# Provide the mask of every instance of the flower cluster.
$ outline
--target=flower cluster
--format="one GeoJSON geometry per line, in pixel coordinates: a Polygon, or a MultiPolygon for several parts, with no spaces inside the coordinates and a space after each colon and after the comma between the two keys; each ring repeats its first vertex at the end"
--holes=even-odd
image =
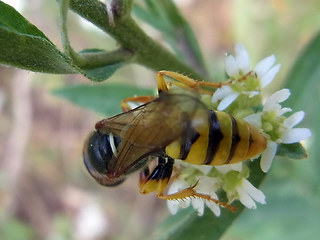
{"type": "MultiPolygon", "coordinates": [[[[212,102],[215,103],[217,110],[226,112],[243,119],[258,129],[268,137],[267,149],[261,154],[261,159],[260,164],[262,171],[267,172],[270,168],[277,151],[278,144],[289,144],[298,142],[311,136],[311,131],[306,128],[292,128],[304,118],[304,111],[299,111],[286,118],[288,112],[293,111],[289,108],[282,108],[280,104],[290,96],[290,91],[286,89],[279,90],[263,101],[261,90],[271,83],[280,69],[280,64],[275,65],[276,59],[274,54],[262,60],[253,68],[251,68],[249,54],[241,44],[235,45],[235,55],[227,55],[225,59],[225,67],[232,84],[223,86],[215,91],[212,98],[212,102]]],[[[247,179],[250,175],[250,171],[245,162],[220,166],[198,166],[185,163],[177,160],[175,166],[177,166],[179,173],[179,178],[170,187],[168,194],[174,193],[191,186],[194,182],[198,182],[194,189],[199,193],[208,195],[213,199],[218,199],[216,192],[223,190],[226,194],[229,202],[238,199],[246,207],[252,209],[256,208],[256,202],[263,204],[265,203],[265,197],[263,192],[253,186],[247,179]]],[[[211,201],[205,200],[198,198],[193,198],[191,199],[167,201],[169,210],[173,214],[177,213],[178,209],[187,207],[191,204],[196,211],[202,216],[205,204],[215,215],[220,216],[220,206],[211,201]]]]}

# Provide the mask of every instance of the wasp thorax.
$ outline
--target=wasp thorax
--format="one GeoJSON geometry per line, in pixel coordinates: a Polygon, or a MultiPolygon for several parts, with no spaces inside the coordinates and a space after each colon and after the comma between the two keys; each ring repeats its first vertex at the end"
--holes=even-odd
{"type": "Polygon", "coordinates": [[[93,131],[89,136],[84,146],[83,154],[84,160],[85,165],[88,171],[95,180],[101,184],[107,186],[112,186],[117,185],[123,181],[125,177],[114,176],[109,170],[109,164],[112,158],[117,156],[117,148],[121,141],[120,137],[113,135],[112,133],[106,134],[101,133],[97,131],[93,131]]]}

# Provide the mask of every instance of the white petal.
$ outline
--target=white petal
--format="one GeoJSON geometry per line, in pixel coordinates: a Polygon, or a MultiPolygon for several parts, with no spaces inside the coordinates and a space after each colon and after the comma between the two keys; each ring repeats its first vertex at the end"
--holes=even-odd
{"type": "Polygon", "coordinates": [[[251,198],[242,186],[241,185],[237,187],[236,188],[236,189],[238,193],[240,202],[246,207],[250,209],[255,209],[256,207],[256,205],[252,198],[251,198]]]}
{"type": "Polygon", "coordinates": [[[278,64],[273,67],[265,74],[261,77],[261,88],[263,88],[270,84],[276,75],[279,71],[281,66],[281,64],[278,64]]]}
{"type": "Polygon", "coordinates": [[[279,104],[277,104],[284,101],[290,96],[290,92],[289,89],[282,89],[274,93],[268,98],[267,99],[264,105],[263,110],[263,111],[267,111],[274,110],[274,109],[279,107],[279,104]]]}
{"type": "Polygon", "coordinates": [[[179,202],[177,201],[169,201],[168,199],[167,204],[167,205],[169,212],[173,215],[174,215],[178,212],[179,206],[179,202]]]}
{"type": "Polygon", "coordinates": [[[168,194],[172,194],[177,192],[183,189],[188,187],[188,185],[185,181],[179,180],[175,181],[170,185],[169,191],[168,189],[168,194]]]}
{"type": "MultiPolygon", "coordinates": [[[[220,216],[221,212],[219,205],[218,205],[215,203],[211,201],[205,201],[205,203],[210,210],[217,216],[220,216]]],[[[213,192],[210,196],[212,197],[210,198],[217,199],[218,199],[218,196],[214,193],[213,192]]]]}
{"type": "Polygon", "coordinates": [[[196,185],[195,190],[200,193],[206,194],[210,194],[209,195],[215,192],[218,189],[214,186],[218,183],[219,179],[215,177],[203,176],[197,176],[197,178],[195,179],[199,180],[198,184],[196,185]]]}
{"type": "Polygon", "coordinates": [[[281,138],[282,142],[288,144],[298,142],[305,139],[310,137],[312,134],[310,130],[311,129],[305,128],[292,128],[294,129],[287,130],[283,135],[281,138]]]}
{"type": "Polygon", "coordinates": [[[249,98],[251,98],[259,94],[261,92],[257,91],[251,91],[247,93],[249,94],[249,98]]]}
{"type": "Polygon", "coordinates": [[[274,141],[269,141],[266,149],[262,154],[261,156],[261,160],[260,165],[263,172],[267,172],[270,168],[273,160],[275,156],[277,149],[277,143],[273,142],[274,141]]]}
{"type": "Polygon", "coordinates": [[[230,171],[236,171],[241,172],[242,170],[242,162],[238,162],[240,163],[229,164],[217,166],[215,166],[216,169],[223,174],[225,174],[230,171]]]}
{"type": "Polygon", "coordinates": [[[261,118],[262,114],[260,113],[254,113],[256,114],[252,114],[244,118],[244,120],[250,124],[258,129],[261,129],[262,127],[262,123],[261,118]]]}
{"type": "Polygon", "coordinates": [[[284,127],[290,128],[294,127],[294,126],[302,121],[304,117],[305,113],[302,111],[298,111],[300,112],[297,112],[293,114],[286,119],[285,120],[283,124],[284,125],[286,126],[284,127]]]}
{"type": "Polygon", "coordinates": [[[262,191],[254,187],[247,179],[243,179],[242,184],[244,189],[252,199],[259,203],[264,204],[266,203],[265,198],[265,196],[262,191]]]}
{"type": "Polygon", "coordinates": [[[188,199],[179,200],[178,203],[179,201],[179,207],[184,208],[190,207],[189,206],[191,201],[190,198],[186,198],[188,199]]]}
{"type": "Polygon", "coordinates": [[[233,93],[233,94],[226,96],[228,97],[223,98],[223,99],[219,104],[217,108],[220,111],[222,111],[228,107],[232,102],[236,100],[236,99],[239,95],[239,93],[233,93]]]}
{"type": "Polygon", "coordinates": [[[194,209],[198,211],[197,212],[198,216],[202,216],[204,212],[204,200],[202,199],[195,198],[197,199],[192,199],[192,201],[191,202],[194,209]]]}
{"type": "Polygon", "coordinates": [[[219,206],[213,202],[211,201],[206,201],[206,204],[209,209],[217,216],[220,216],[221,215],[221,211],[219,206]]]}
{"type": "Polygon", "coordinates": [[[237,64],[239,69],[243,71],[244,74],[248,73],[250,70],[250,58],[248,53],[244,47],[243,45],[238,43],[235,47],[235,56],[237,64]]]}
{"type": "Polygon", "coordinates": [[[233,93],[233,91],[231,87],[229,86],[222,86],[221,88],[217,89],[214,93],[212,98],[212,102],[216,103],[217,102],[227,96],[233,93]]]}
{"type": "Polygon", "coordinates": [[[235,59],[234,56],[230,55],[227,55],[225,58],[225,69],[227,74],[231,77],[231,76],[235,76],[239,74],[239,69],[235,59]]]}
{"type": "Polygon", "coordinates": [[[270,68],[272,67],[276,60],[276,56],[275,58],[274,54],[263,59],[255,66],[254,70],[260,79],[265,73],[267,73],[270,68]]]}
{"type": "Polygon", "coordinates": [[[291,112],[293,110],[290,108],[282,108],[277,111],[277,115],[280,116],[288,112],[291,112]]]}
{"type": "Polygon", "coordinates": [[[248,95],[249,98],[251,98],[259,94],[261,92],[257,91],[242,91],[242,93],[248,95]]]}

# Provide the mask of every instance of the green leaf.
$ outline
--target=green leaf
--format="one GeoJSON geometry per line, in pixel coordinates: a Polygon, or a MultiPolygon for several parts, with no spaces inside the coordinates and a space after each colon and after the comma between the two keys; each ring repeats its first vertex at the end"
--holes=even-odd
{"type": "Polygon", "coordinates": [[[304,148],[301,143],[294,143],[292,144],[280,144],[278,145],[277,154],[278,156],[287,157],[293,159],[299,159],[306,158],[307,156],[306,150],[304,148]]]}
{"type": "MultiPolygon", "coordinates": [[[[163,240],[167,239],[174,240],[178,240],[182,239],[187,240],[200,239],[198,240],[215,239],[219,239],[230,226],[233,222],[240,214],[244,209],[243,205],[241,205],[238,200],[236,203],[231,205],[238,207],[238,210],[236,212],[232,212],[226,209],[221,209],[221,216],[217,217],[206,207],[204,215],[200,217],[197,214],[194,210],[190,208],[185,210],[180,210],[176,215],[168,217],[156,230],[152,236],[151,239],[163,240]]],[[[260,161],[256,160],[248,164],[251,172],[249,180],[254,186],[258,187],[264,178],[265,174],[261,171],[260,166],[260,161]]],[[[222,199],[220,195],[218,199],[222,199]]]]}
{"type": "Polygon", "coordinates": [[[85,49],[79,52],[81,57],[83,57],[85,53],[86,57],[82,58],[78,63],[77,60],[79,59],[74,59],[78,64],[81,69],[81,73],[90,79],[94,81],[102,81],[107,79],[113,75],[115,71],[124,65],[126,61],[130,58],[130,54],[125,51],[121,50],[116,50],[111,52],[107,52],[99,49],[85,49]]]}
{"type": "Polygon", "coordinates": [[[320,136],[320,128],[319,124],[320,120],[320,113],[319,109],[320,103],[320,90],[319,86],[320,72],[320,31],[312,40],[303,51],[293,66],[291,71],[286,80],[286,86],[291,90],[291,97],[285,102],[296,111],[303,110],[305,113],[305,117],[301,125],[311,129],[313,136],[309,139],[308,150],[309,159],[311,162],[313,171],[315,176],[319,177],[318,171],[315,170],[320,168],[320,161],[318,161],[318,156],[320,156],[320,149],[318,145],[318,142],[314,136],[320,136]]]}
{"type": "Polygon", "coordinates": [[[135,15],[146,23],[150,25],[156,29],[162,32],[167,36],[170,36],[171,39],[174,34],[173,30],[170,25],[168,21],[163,21],[160,17],[160,16],[146,10],[139,6],[140,5],[135,4],[133,8],[133,14],[135,15]]]}
{"type": "Polygon", "coordinates": [[[13,8],[5,3],[0,2],[0,63],[17,67],[37,72],[56,73],[76,73],[77,69],[71,64],[71,59],[59,51],[40,30],[30,23],[13,8]]]}
{"type": "Polygon", "coordinates": [[[113,75],[115,71],[119,69],[122,65],[123,67],[123,63],[114,63],[116,64],[112,64],[105,66],[99,67],[92,69],[86,69],[82,70],[83,74],[84,75],[90,79],[96,81],[103,81],[107,79],[113,75]]]}
{"type": "Polygon", "coordinates": [[[176,44],[181,47],[182,52],[183,52],[185,57],[192,66],[199,71],[204,74],[206,74],[206,71],[203,57],[196,36],[188,22],[182,15],[172,0],[164,0],[160,2],[167,14],[167,16],[174,30],[176,40],[176,44]]]}
{"type": "Polygon", "coordinates": [[[145,89],[132,86],[118,85],[107,85],[97,84],[95,85],[77,85],[69,86],[54,90],[53,93],[55,95],[66,99],[76,104],[81,106],[98,112],[103,114],[107,116],[111,116],[116,114],[121,113],[120,103],[124,98],[129,97],[136,95],[140,96],[145,95],[153,95],[155,91],[151,89],[145,89]]]}
{"type": "Polygon", "coordinates": [[[153,2],[155,1],[151,0],[150,3],[153,4],[153,7],[157,7],[157,13],[159,14],[155,14],[149,6],[149,12],[138,5],[136,3],[133,8],[133,14],[139,18],[147,24],[148,24],[159,31],[162,32],[166,40],[175,53],[179,59],[184,59],[184,56],[181,50],[177,47],[178,45],[176,41],[175,34],[175,30],[174,28],[168,20],[168,16],[167,18],[166,13],[164,10],[158,2],[153,2]]]}
{"type": "Polygon", "coordinates": [[[0,27],[3,27],[10,31],[18,33],[31,35],[40,37],[45,38],[49,41],[45,35],[35,26],[30,23],[22,16],[12,7],[0,1],[0,27]]]}

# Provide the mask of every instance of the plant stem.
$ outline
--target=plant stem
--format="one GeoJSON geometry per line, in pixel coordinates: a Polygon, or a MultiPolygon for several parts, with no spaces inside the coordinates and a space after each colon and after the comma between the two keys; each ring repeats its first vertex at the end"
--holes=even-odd
{"type": "Polygon", "coordinates": [[[175,71],[186,74],[193,78],[200,80],[204,80],[203,77],[189,66],[180,61],[171,53],[166,49],[149,37],[134,21],[129,14],[123,17],[115,18],[115,26],[109,25],[107,12],[104,4],[96,0],[70,0],[70,8],[79,15],[85,18],[117,40],[123,49],[127,49],[133,53],[133,57],[131,61],[142,65],[156,71],[163,70],[175,71]]]}

